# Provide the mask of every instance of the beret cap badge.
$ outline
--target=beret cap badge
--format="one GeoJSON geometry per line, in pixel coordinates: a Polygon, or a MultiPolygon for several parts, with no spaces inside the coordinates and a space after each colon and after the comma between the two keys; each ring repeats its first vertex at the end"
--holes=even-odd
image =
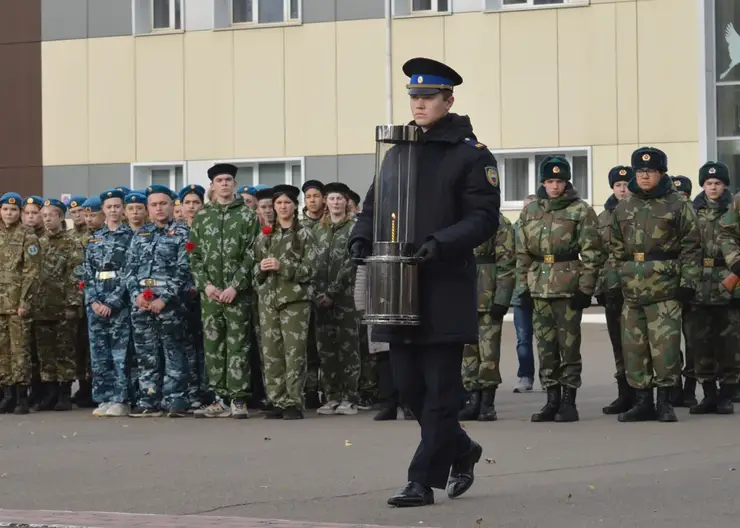
{"type": "Polygon", "coordinates": [[[34,202],[33,198],[28,198],[26,202],[28,204],[33,204],[34,202]]]}
{"type": "Polygon", "coordinates": [[[643,153],[642,160],[645,161],[649,161],[651,158],[650,154],[646,153],[644,155],[643,153]]]}
{"type": "Polygon", "coordinates": [[[16,203],[16,199],[12,197],[8,199],[8,203],[12,205],[14,205],[16,203]]]}
{"type": "Polygon", "coordinates": [[[108,192],[107,195],[108,197],[112,197],[113,195],[113,193],[112,192],[108,192]]]}
{"type": "Polygon", "coordinates": [[[52,205],[51,204],[50,200],[46,200],[44,203],[45,207],[46,206],[52,205]]]}

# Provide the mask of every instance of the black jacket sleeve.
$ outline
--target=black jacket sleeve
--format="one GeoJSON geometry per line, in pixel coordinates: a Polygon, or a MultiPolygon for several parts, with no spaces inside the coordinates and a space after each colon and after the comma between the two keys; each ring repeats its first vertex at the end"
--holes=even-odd
{"type": "Polygon", "coordinates": [[[463,177],[458,199],[462,217],[458,222],[429,236],[438,241],[441,247],[442,258],[468,253],[494,236],[498,228],[500,205],[500,194],[497,164],[494,156],[488,151],[481,151],[473,163],[470,171],[463,177]],[[487,173],[492,167],[495,177],[493,182],[489,180],[487,173]]]}
{"type": "Polygon", "coordinates": [[[361,213],[359,214],[355,225],[350,235],[348,244],[350,248],[356,240],[364,240],[368,243],[372,244],[373,240],[373,222],[374,200],[374,182],[370,187],[364,199],[361,213]]]}

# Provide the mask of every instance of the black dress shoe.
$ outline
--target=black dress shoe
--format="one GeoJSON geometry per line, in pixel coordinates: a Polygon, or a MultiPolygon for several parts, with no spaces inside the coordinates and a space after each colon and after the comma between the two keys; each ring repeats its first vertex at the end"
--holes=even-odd
{"type": "Polygon", "coordinates": [[[415,482],[409,482],[406,487],[390,498],[388,499],[387,503],[392,506],[401,507],[416,507],[434,504],[434,497],[432,489],[415,482]]]}
{"type": "Polygon", "coordinates": [[[482,447],[471,439],[471,445],[469,450],[454,462],[448,481],[446,489],[449,498],[453,499],[461,496],[471,487],[475,479],[474,474],[474,466],[480,459],[482,455],[482,447]]]}

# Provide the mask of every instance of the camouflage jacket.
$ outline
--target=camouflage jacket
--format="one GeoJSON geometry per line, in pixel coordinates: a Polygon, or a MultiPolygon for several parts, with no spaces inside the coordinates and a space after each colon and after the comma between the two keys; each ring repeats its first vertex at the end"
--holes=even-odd
{"type": "Polygon", "coordinates": [[[30,312],[32,308],[37,289],[41,262],[40,248],[38,239],[31,229],[24,226],[19,223],[9,226],[0,221],[0,314],[7,315],[16,314],[20,307],[30,312]]]}
{"type": "MultiPolygon", "coordinates": [[[[717,243],[720,247],[728,270],[735,268],[734,271],[737,275],[740,267],[740,192],[730,199],[729,208],[721,218],[719,224],[719,234],[717,243]]],[[[740,287],[735,289],[733,297],[740,298],[740,287]]]]}
{"type": "Polygon", "coordinates": [[[300,215],[299,219],[299,223],[300,227],[304,227],[310,229],[314,229],[323,219],[323,217],[318,219],[314,219],[308,215],[305,209],[300,215]]]}
{"type": "Polygon", "coordinates": [[[113,312],[119,311],[129,304],[123,275],[130,243],[133,234],[128,224],[122,223],[117,229],[112,231],[105,225],[88,238],[88,244],[85,254],[83,269],[83,274],[85,301],[87,305],[97,302],[109,307],[113,312]]]}
{"type": "Polygon", "coordinates": [[[477,266],[478,312],[490,312],[494,304],[502,306],[509,306],[513,294],[515,279],[515,268],[516,262],[513,226],[507,218],[499,214],[499,225],[496,236],[479,246],[474,250],[477,266]]]}
{"type": "Polygon", "coordinates": [[[87,226],[83,226],[80,228],[74,226],[66,232],[79,240],[84,248],[86,247],[88,239],[91,234],[87,226]]]}
{"type": "Polygon", "coordinates": [[[346,299],[348,303],[353,297],[354,269],[348,247],[349,236],[356,222],[351,216],[333,225],[327,216],[312,229],[316,244],[316,274],[314,280],[316,294],[325,293],[335,301],[339,297],[346,299]]]}
{"type": "Polygon", "coordinates": [[[726,189],[724,194],[716,201],[709,200],[703,191],[694,199],[693,204],[696,213],[701,240],[702,252],[702,264],[696,290],[696,294],[691,304],[708,305],[721,305],[728,304],[732,296],[720,283],[729,275],[729,270],[724,264],[724,258],[720,244],[720,220],[727,210],[732,200],[732,193],[726,189]]]}
{"type": "Polygon", "coordinates": [[[125,272],[126,287],[133,305],[136,298],[147,289],[151,289],[155,296],[167,304],[174,299],[179,300],[183,298],[183,291],[190,278],[190,267],[186,246],[189,235],[188,229],[178,222],[170,221],[166,226],[159,228],[153,223],[146,223],[133,235],[128,253],[125,272]]]}
{"type": "Polygon", "coordinates": [[[245,207],[241,200],[235,200],[226,206],[215,202],[197,212],[190,233],[190,240],[195,247],[190,254],[191,272],[197,288],[203,293],[209,284],[223,290],[229,287],[236,289],[239,295],[237,299],[244,297],[251,289],[251,274],[254,261],[254,242],[259,229],[259,224],[256,214],[251,208],[245,207]]]}
{"type": "Polygon", "coordinates": [[[603,294],[612,289],[619,287],[618,276],[616,273],[616,263],[613,257],[613,249],[611,229],[614,211],[619,202],[613,193],[607,200],[604,205],[604,210],[598,216],[598,228],[601,239],[605,259],[603,265],[600,269],[595,290],[595,295],[603,294]]]}
{"type": "Polygon", "coordinates": [[[254,273],[260,304],[264,303],[275,308],[280,309],[293,302],[313,300],[313,288],[312,283],[314,279],[316,260],[316,243],[312,230],[302,227],[285,229],[275,226],[272,233],[268,235],[260,233],[255,243],[255,254],[254,273]],[[280,270],[264,272],[260,270],[260,263],[263,259],[273,257],[280,261],[280,270]]]}
{"type": "Polygon", "coordinates": [[[517,244],[517,271],[522,291],[529,291],[533,298],[570,298],[579,290],[588,295],[593,294],[599,269],[605,258],[597,228],[597,216],[591,207],[578,197],[577,192],[569,182],[564,193],[559,198],[549,199],[543,186],[537,190],[537,199],[528,205],[521,213],[517,244]]]}
{"type": "Polygon", "coordinates": [[[696,217],[690,202],[673,190],[669,176],[664,176],[657,186],[649,192],[642,191],[633,178],[629,184],[630,195],[620,202],[614,212],[612,227],[613,258],[617,264],[616,274],[619,279],[609,279],[610,283],[620,282],[626,302],[634,304],[648,304],[673,299],[679,286],[696,289],[700,272],[701,246],[696,217]]]}
{"type": "Polygon", "coordinates": [[[72,231],[62,231],[55,234],[45,233],[39,240],[41,251],[41,261],[38,293],[33,304],[33,316],[35,320],[64,320],[66,310],[70,308],[77,309],[83,305],[82,292],[79,287],[82,274],[83,250],[80,240],[72,231]]]}

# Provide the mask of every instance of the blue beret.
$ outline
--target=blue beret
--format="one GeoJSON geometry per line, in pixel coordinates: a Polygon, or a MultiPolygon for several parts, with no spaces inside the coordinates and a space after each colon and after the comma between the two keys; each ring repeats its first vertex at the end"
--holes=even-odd
{"type": "Polygon", "coordinates": [[[12,192],[8,192],[0,197],[0,205],[8,204],[13,205],[20,207],[22,199],[18,193],[12,192]]]}
{"type": "Polygon", "coordinates": [[[43,208],[45,200],[42,197],[34,195],[35,196],[30,196],[24,199],[23,202],[23,206],[31,204],[36,205],[43,208]]]}
{"type": "Polygon", "coordinates": [[[184,200],[187,195],[193,193],[199,196],[202,202],[205,196],[206,192],[205,188],[199,185],[195,184],[190,184],[181,189],[178,193],[180,200],[184,200]]]}
{"type": "Polygon", "coordinates": [[[255,195],[256,195],[257,192],[265,190],[272,188],[271,187],[265,184],[259,184],[253,187],[255,195]]]}
{"type": "Polygon", "coordinates": [[[166,186],[162,185],[155,185],[157,184],[149,186],[146,190],[146,195],[147,199],[151,194],[165,194],[174,200],[175,195],[171,189],[166,186]]]}
{"type": "Polygon", "coordinates": [[[132,192],[128,187],[122,186],[120,186],[115,188],[115,189],[121,191],[126,195],[132,192]]]}
{"type": "Polygon", "coordinates": [[[51,206],[59,208],[65,214],[67,210],[67,206],[60,200],[56,200],[58,199],[50,198],[52,199],[48,199],[44,202],[44,206],[51,206]]]}
{"type": "Polygon", "coordinates": [[[125,197],[125,193],[118,189],[111,189],[100,194],[101,203],[108,199],[114,198],[118,198],[123,201],[125,197]]]}
{"type": "Polygon", "coordinates": [[[69,200],[68,204],[67,204],[69,208],[73,208],[82,207],[82,204],[86,201],[87,197],[80,195],[73,195],[69,200]]]}
{"type": "Polygon", "coordinates": [[[89,197],[82,205],[86,213],[87,212],[100,212],[102,207],[102,202],[99,197],[89,197]]]}
{"type": "Polygon", "coordinates": [[[125,196],[124,202],[126,205],[131,204],[139,204],[146,205],[147,197],[143,194],[136,191],[133,191],[125,196]]]}
{"type": "Polygon", "coordinates": [[[250,186],[244,185],[240,186],[237,190],[237,194],[240,195],[246,193],[252,195],[254,194],[254,188],[250,186]]]}

